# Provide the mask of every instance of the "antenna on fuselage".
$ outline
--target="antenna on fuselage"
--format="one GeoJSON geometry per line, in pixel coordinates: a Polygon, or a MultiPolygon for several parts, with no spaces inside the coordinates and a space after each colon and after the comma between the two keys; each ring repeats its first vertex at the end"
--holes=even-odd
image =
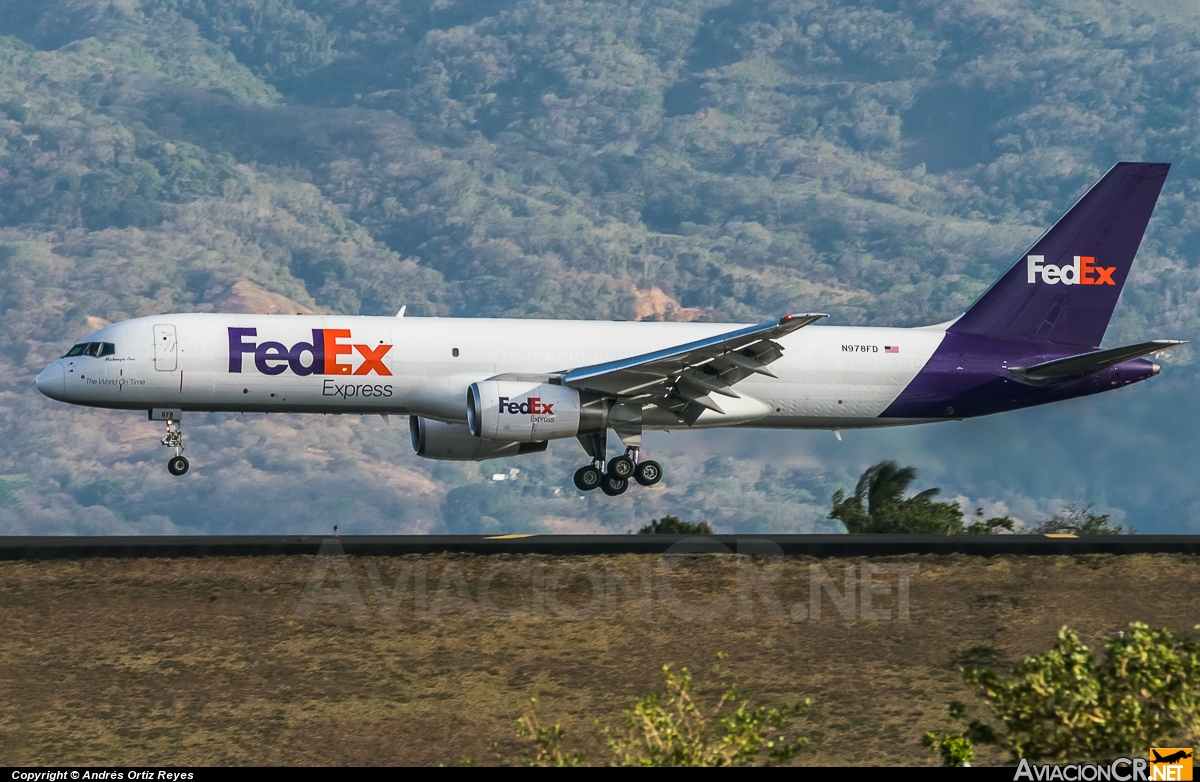
{"type": "Polygon", "coordinates": [[[406,308],[407,305],[403,305],[396,314],[396,318],[403,318],[405,314],[406,308]]]}

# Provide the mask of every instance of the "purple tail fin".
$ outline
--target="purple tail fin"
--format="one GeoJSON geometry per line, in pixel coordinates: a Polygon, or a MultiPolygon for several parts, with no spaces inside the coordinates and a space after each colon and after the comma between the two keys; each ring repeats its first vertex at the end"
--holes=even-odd
{"type": "Polygon", "coordinates": [[[1169,164],[1120,162],[1107,172],[1048,232],[950,328],[950,332],[1017,340],[1030,340],[1091,348],[1100,345],[1169,169],[1169,164]]]}

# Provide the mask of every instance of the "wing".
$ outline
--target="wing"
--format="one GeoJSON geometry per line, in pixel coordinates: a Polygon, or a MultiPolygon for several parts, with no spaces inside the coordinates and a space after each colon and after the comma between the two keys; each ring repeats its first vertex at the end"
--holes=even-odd
{"type": "Polygon", "coordinates": [[[1053,360],[1025,367],[1013,367],[1008,370],[1020,380],[1037,384],[1049,384],[1084,376],[1104,369],[1127,360],[1170,349],[1187,343],[1179,340],[1156,340],[1148,342],[1117,348],[1095,351],[1053,360]]]}
{"type": "Polygon", "coordinates": [[[773,341],[827,316],[823,314],[798,314],[689,343],[624,359],[570,370],[563,378],[563,385],[612,397],[631,400],[639,399],[662,407],[694,421],[704,409],[723,412],[711,394],[736,398],[740,396],[731,386],[755,373],[775,377],[766,366],[782,356],[782,347],[773,341]]]}

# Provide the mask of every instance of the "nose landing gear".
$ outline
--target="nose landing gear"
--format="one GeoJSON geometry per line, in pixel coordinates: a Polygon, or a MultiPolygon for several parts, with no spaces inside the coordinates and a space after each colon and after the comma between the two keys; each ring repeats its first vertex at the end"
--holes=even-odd
{"type": "Polygon", "coordinates": [[[162,445],[175,448],[175,455],[167,461],[167,469],[171,475],[180,476],[187,472],[190,465],[188,459],[183,456],[181,421],[169,417],[166,421],[166,435],[161,441],[162,445]]]}

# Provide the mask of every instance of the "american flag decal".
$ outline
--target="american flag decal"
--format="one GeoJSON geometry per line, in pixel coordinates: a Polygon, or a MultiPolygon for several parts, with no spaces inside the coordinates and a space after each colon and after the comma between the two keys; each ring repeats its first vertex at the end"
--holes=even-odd
{"type": "Polygon", "coordinates": [[[899,346],[884,346],[884,352],[888,353],[899,354],[899,346]]]}

